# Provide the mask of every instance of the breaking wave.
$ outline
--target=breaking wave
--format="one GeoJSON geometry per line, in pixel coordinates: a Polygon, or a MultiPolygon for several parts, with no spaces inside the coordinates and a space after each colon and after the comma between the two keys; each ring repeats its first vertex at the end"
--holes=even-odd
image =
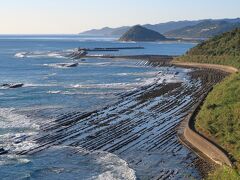
{"type": "Polygon", "coordinates": [[[37,125],[33,124],[32,125],[31,119],[24,115],[17,113],[15,109],[13,108],[0,108],[0,118],[1,116],[0,127],[3,128],[11,128],[15,127],[20,128],[30,128],[37,129],[38,127],[37,125]]]}
{"type": "Polygon", "coordinates": [[[25,52],[18,52],[20,53],[16,53],[15,56],[15,57],[22,58],[23,58],[29,53],[25,52]]]}
{"type": "Polygon", "coordinates": [[[47,84],[37,84],[31,83],[28,83],[24,84],[24,87],[54,87],[59,85],[55,83],[49,84],[51,83],[47,84]]]}
{"type": "Polygon", "coordinates": [[[65,58],[66,56],[67,55],[73,51],[74,50],[67,50],[65,51],[41,51],[25,52],[19,52],[15,54],[15,57],[18,58],[45,58],[49,57],[58,58],[65,58]]]}
{"type": "Polygon", "coordinates": [[[71,95],[107,95],[112,94],[115,92],[108,93],[110,92],[78,92],[64,91],[56,90],[54,91],[49,91],[46,93],[51,94],[56,94],[71,95]]]}
{"type": "Polygon", "coordinates": [[[56,180],[63,179],[75,179],[98,180],[117,180],[121,179],[128,180],[135,180],[136,178],[135,173],[133,169],[129,168],[127,162],[115,155],[107,152],[97,151],[90,152],[81,148],[62,146],[56,146],[42,152],[35,154],[31,156],[16,156],[10,155],[4,157],[0,155],[0,173],[2,178],[15,179],[22,179],[26,178],[41,179],[43,178],[56,180]]]}
{"type": "Polygon", "coordinates": [[[13,151],[20,151],[35,146],[35,142],[25,141],[28,137],[29,137],[35,134],[39,129],[39,125],[34,122],[31,118],[26,115],[19,113],[16,109],[12,108],[0,108],[0,147],[3,147],[8,150],[13,151]]]}
{"type": "Polygon", "coordinates": [[[143,86],[151,85],[156,83],[157,84],[167,83],[174,82],[180,82],[182,81],[179,77],[172,74],[164,74],[166,75],[161,74],[161,75],[154,77],[146,78],[140,79],[142,78],[137,78],[135,82],[131,83],[114,83],[96,84],[77,84],[71,85],[71,88],[75,88],[90,89],[95,89],[93,88],[100,89],[132,89],[137,88],[143,86]]]}
{"type": "Polygon", "coordinates": [[[52,64],[42,64],[45,66],[56,68],[67,68],[74,67],[78,66],[79,63],[56,63],[52,64]]]}

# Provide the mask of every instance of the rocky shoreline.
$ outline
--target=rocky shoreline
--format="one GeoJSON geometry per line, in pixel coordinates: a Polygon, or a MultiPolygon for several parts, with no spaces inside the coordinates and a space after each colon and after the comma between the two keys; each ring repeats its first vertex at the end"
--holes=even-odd
{"type": "MultiPolygon", "coordinates": [[[[30,154],[35,153],[56,145],[79,146],[91,151],[98,150],[110,152],[115,154],[128,162],[130,167],[134,169],[140,179],[148,178],[152,179],[157,178],[163,179],[172,177],[177,178],[183,177],[183,172],[175,169],[175,167],[196,168],[201,177],[204,177],[217,166],[204,156],[197,157],[190,151],[186,151],[185,147],[179,142],[179,135],[181,140],[183,139],[179,134],[179,130],[187,117],[192,111],[192,107],[196,106],[202,100],[202,96],[206,95],[207,89],[210,89],[229,74],[220,68],[220,70],[203,66],[184,64],[180,64],[173,62],[174,56],[145,55],[125,56],[89,56],[85,55],[86,58],[107,58],[128,60],[133,59],[146,61],[146,66],[153,66],[171,68],[181,67],[192,70],[187,74],[190,78],[189,83],[179,82],[164,82],[160,84],[156,83],[136,90],[128,93],[124,93],[120,95],[121,99],[116,103],[93,112],[83,113],[77,112],[63,115],[49,123],[41,126],[41,130],[38,135],[29,138],[30,141],[36,142],[37,146],[25,151],[17,152],[17,154],[30,154]],[[167,160],[173,161],[176,165],[172,165],[167,160]],[[157,162],[160,165],[152,167],[157,162]],[[162,154],[169,158],[165,159],[162,154]],[[147,169],[148,165],[153,168],[147,169]]],[[[183,140],[182,143],[195,152],[199,151],[183,140]]],[[[0,151],[0,155],[8,153],[3,147],[0,151]]],[[[175,70],[174,76],[178,75],[179,71],[175,70]]],[[[184,171],[187,174],[191,177],[190,172],[184,171]]],[[[70,64],[61,64],[62,67],[70,64]]]]}
{"type": "MultiPolygon", "coordinates": [[[[200,97],[204,94],[206,89],[212,88],[212,86],[221,81],[227,74],[213,69],[191,68],[191,71],[187,73],[190,78],[187,83],[176,82],[168,83],[156,83],[136,90],[132,92],[124,93],[120,95],[121,99],[116,103],[93,112],[84,113],[78,112],[63,115],[49,123],[41,126],[41,130],[38,135],[33,136],[29,139],[38,145],[26,151],[17,152],[20,154],[30,154],[35,153],[56,145],[79,146],[91,151],[98,150],[110,152],[115,154],[128,162],[129,166],[135,170],[137,175],[141,179],[148,178],[152,179],[177,178],[183,178],[187,174],[191,177],[190,171],[195,168],[199,169],[198,173],[202,175],[207,174],[210,169],[209,164],[186,149],[178,140],[178,126],[191,110],[191,108],[199,102],[200,97]],[[182,166],[182,169],[175,169],[182,166]]],[[[168,68],[175,68],[171,62],[173,57],[169,56],[126,56],[108,57],[111,58],[137,59],[145,60],[149,66],[165,66],[168,68]]],[[[156,79],[160,78],[163,76],[158,76],[156,79]]],[[[195,174],[194,178],[199,177],[195,174]]]]}

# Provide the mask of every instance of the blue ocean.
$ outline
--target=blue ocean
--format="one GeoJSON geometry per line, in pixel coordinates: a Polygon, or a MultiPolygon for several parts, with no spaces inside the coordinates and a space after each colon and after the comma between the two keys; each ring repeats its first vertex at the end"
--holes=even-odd
{"type": "Polygon", "coordinates": [[[76,112],[84,113],[100,109],[115,103],[120,99],[122,94],[133,91],[142,87],[147,86],[155,82],[155,77],[160,72],[171,77],[171,68],[147,66],[147,62],[142,60],[114,59],[91,57],[92,58],[73,59],[63,56],[64,53],[72,51],[77,48],[100,48],[127,47],[144,47],[144,49],[125,49],[115,52],[91,52],[92,55],[181,55],[195,45],[194,43],[174,42],[151,42],[153,43],[141,42],[137,43],[133,42],[126,43],[120,42],[114,37],[101,37],[70,35],[6,35],[0,37],[0,85],[9,83],[13,84],[20,83],[24,85],[20,88],[7,88],[3,86],[0,87],[0,147],[9,152],[7,155],[0,155],[0,179],[135,179],[137,178],[133,169],[128,166],[127,162],[115,155],[110,153],[97,151],[89,152],[86,149],[61,146],[54,147],[46,151],[37,154],[29,155],[18,155],[17,152],[27,149],[36,145],[32,141],[24,141],[27,137],[37,134],[41,125],[45,125],[53,119],[65,114],[76,112]],[[61,63],[74,63],[78,63],[78,67],[64,67],[58,65],[61,63]]]}

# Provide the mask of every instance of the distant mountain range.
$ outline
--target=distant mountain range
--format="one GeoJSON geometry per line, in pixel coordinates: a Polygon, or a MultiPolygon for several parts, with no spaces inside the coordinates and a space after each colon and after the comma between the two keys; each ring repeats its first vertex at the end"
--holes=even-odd
{"type": "Polygon", "coordinates": [[[131,28],[126,32],[123,34],[119,40],[120,41],[143,41],[163,41],[167,40],[167,38],[161,34],[157,32],[146,28],[139,25],[136,25],[131,28]]]}
{"type": "MultiPolygon", "coordinates": [[[[142,25],[143,27],[156,31],[160,33],[165,33],[165,32],[188,26],[194,25],[199,23],[201,20],[199,21],[179,21],[175,22],[173,21],[165,23],[153,24],[155,25],[148,24],[142,25]]],[[[124,26],[116,28],[105,27],[101,29],[94,29],[82,32],[82,33],[79,34],[88,35],[93,35],[112,36],[120,36],[122,35],[132,27],[130,26],[124,26]]]]}
{"type": "Polygon", "coordinates": [[[204,21],[193,26],[189,26],[179,29],[171,31],[170,31],[163,34],[168,37],[187,38],[207,38],[211,37],[224,33],[240,27],[240,22],[235,22],[233,23],[222,20],[223,21],[213,21],[207,20],[209,21],[204,21]]]}
{"type": "MultiPolygon", "coordinates": [[[[220,19],[216,20],[208,19],[203,20],[187,21],[174,21],[163,23],[155,24],[153,25],[149,24],[141,25],[144,27],[148,29],[153,30],[166,36],[172,37],[191,38],[201,38],[210,37],[221,33],[227,31],[232,30],[235,26],[239,27],[240,19],[240,18],[235,18],[237,19],[220,19]]],[[[121,36],[131,28],[130,26],[121,26],[123,27],[113,28],[105,27],[101,29],[94,29],[90,30],[80,33],[82,35],[88,35],[109,36],[121,36]]]]}
{"type": "Polygon", "coordinates": [[[94,29],[82,32],[82,33],[79,34],[83,35],[91,35],[106,36],[119,36],[123,35],[126,31],[130,29],[130,27],[128,26],[122,26],[124,27],[114,28],[105,27],[101,29],[94,29]]]}

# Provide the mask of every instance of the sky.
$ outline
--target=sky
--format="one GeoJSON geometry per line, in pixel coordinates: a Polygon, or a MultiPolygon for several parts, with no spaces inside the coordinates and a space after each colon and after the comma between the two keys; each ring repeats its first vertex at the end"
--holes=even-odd
{"type": "Polygon", "coordinates": [[[106,26],[113,27],[117,27],[125,25],[148,24],[153,24],[170,21],[189,20],[205,19],[234,18],[240,17],[240,0],[0,0],[0,34],[73,34],[81,32],[85,30],[96,28],[101,28],[106,26]]]}

